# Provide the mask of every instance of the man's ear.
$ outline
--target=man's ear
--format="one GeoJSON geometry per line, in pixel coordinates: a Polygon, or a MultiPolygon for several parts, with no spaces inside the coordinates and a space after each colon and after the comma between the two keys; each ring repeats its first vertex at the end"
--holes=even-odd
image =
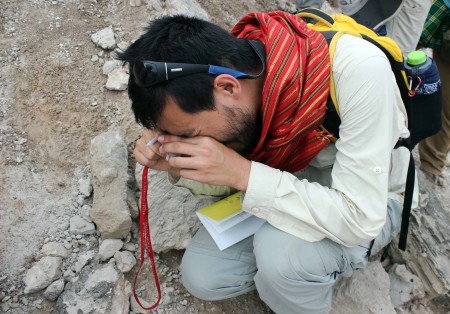
{"type": "Polygon", "coordinates": [[[216,76],[214,80],[214,92],[219,94],[225,97],[230,97],[230,96],[236,99],[241,98],[242,88],[241,84],[238,79],[237,79],[231,75],[227,74],[221,74],[217,76],[216,76]]]}

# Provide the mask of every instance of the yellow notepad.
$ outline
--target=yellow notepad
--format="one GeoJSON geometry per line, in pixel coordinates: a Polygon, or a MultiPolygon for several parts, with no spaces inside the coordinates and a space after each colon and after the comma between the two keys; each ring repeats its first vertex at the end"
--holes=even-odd
{"type": "Polygon", "coordinates": [[[216,221],[220,221],[240,211],[242,207],[240,202],[241,192],[238,192],[208,206],[202,208],[197,211],[199,213],[212,219],[216,221]]]}

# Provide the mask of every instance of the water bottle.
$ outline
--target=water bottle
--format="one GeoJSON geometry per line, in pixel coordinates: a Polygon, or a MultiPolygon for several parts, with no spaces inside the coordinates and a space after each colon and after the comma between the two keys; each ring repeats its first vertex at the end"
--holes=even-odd
{"type": "Polygon", "coordinates": [[[442,105],[442,100],[441,83],[438,70],[435,61],[421,50],[411,52],[407,55],[407,59],[404,61],[404,65],[409,84],[409,102],[405,103],[408,113],[408,123],[410,131],[410,142],[413,147],[423,139],[432,135],[439,131],[441,127],[442,105]]]}
{"type": "Polygon", "coordinates": [[[436,65],[433,59],[429,57],[422,51],[412,51],[407,56],[407,60],[405,60],[405,70],[409,80],[410,84],[410,88],[411,96],[414,96],[414,93],[421,95],[431,94],[436,92],[441,83],[440,82],[439,73],[436,65]]]}

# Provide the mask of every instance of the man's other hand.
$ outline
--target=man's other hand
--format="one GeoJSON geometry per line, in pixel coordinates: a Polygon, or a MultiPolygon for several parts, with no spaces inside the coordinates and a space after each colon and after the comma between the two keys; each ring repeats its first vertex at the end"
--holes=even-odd
{"type": "Polygon", "coordinates": [[[180,176],[189,179],[204,183],[215,185],[229,186],[237,189],[243,191],[247,189],[251,166],[251,162],[223,144],[210,137],[199,136],[188,138],[184,138],[171,135],[162,135],[158,137],[158,142],[160,143],[158,156],[164,156],[168,154],[175,154],[168,161],[169,167],[177,169],[180,176]]]}

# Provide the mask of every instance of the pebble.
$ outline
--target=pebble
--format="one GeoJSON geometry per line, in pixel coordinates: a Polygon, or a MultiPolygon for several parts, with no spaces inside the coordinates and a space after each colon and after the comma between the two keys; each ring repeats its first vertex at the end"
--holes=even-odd
{"type": "Polygon", "coordinates": [[[64,280],[62,279],[60,279],[54,282],[49,286],[47,288],[44,292],[43,295],[45,298],[51,301],[55,301],[57,299],[64,289],[64,280]]]}
{"type": "Polygon", "coordinates": [[[20,305],[17,303],[10,303],[11,308],[18,308],[20,305]]]}
{"type": "Polygon", "coordinates": [[[128,242],[130,243],[125,243],[123,247],[124,249],[128,251],[135,252],[136,250],[135,244],[128,242]]]}
{"type": "Polygon", "coordinates": [[[79,195],[77,199],[77,204],[81,206],[83,205],[85,201],[85,197],[83,195],[79,195]]]}
{"type": "Polygon", "coordinates": [[[87,244],[87,241],[84,239],[79,239],[78,241],[79,245],[83,245],[83,246],[87,244]]]}
{"type": "Polygon", "coordinates": [[[1,306],[2,311],[5,313],[11,308],[10,303],[3,303],[1,306]]]}
{"type": "Polygon", "coordinates": [[[66,281],[70,281],[75,277],[75,273],[70,269],[68,269],[64,272],[63,277],[63,279],[66,281]]]}

